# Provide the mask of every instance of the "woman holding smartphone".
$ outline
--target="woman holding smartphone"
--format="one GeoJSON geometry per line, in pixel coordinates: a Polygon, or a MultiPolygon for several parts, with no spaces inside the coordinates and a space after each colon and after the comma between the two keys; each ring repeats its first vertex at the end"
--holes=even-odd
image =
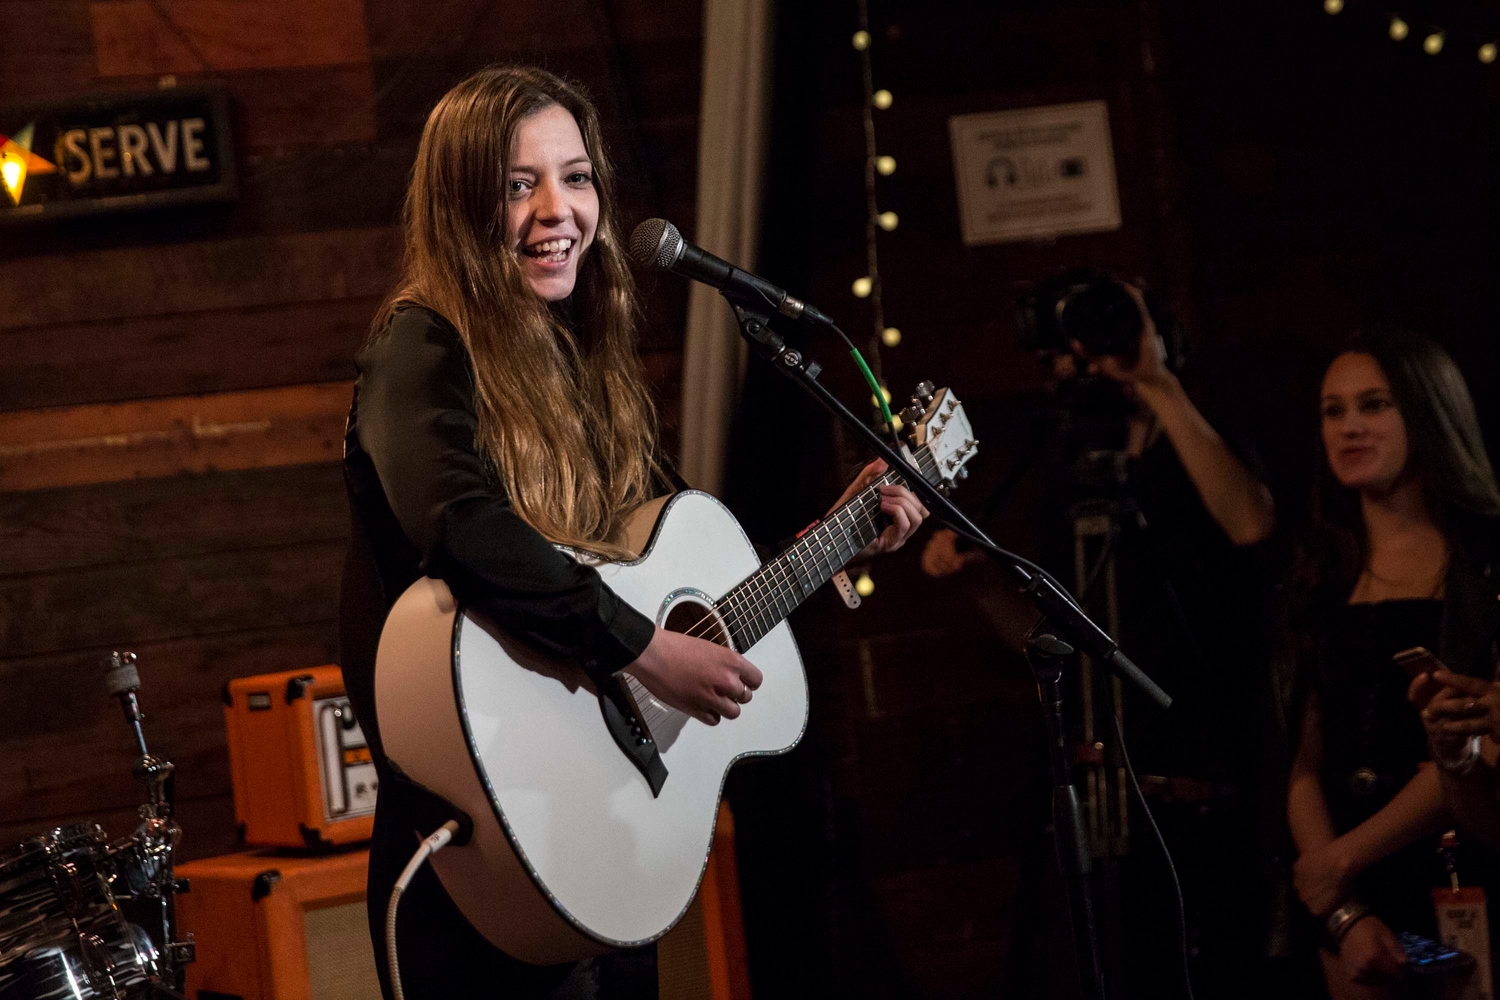
{"type": "Polygon", "coordinates": [[[1500,621],[1500,578],[1493,572],[1500,521],[1500,497],[1463,378],[1442,348],[1414,335],[1383,333],[1362,337],[1334,360],[1325,373],[1321,392],[1322,438],[1327,461],[1315,492],[1311,535],[1300,553],[1293,638],[1301,698],[1297,742],[1288,786],[1287,815],[1298,856],[1293,872],[1297,893],[1319,926],[1323,975],[1335,999],[1390,997],[1407,961],[1395,933],[1402,931],[1437,936],[1430,890],[1441,881],[1435,837],[1453,823],[1421,719],[1407,698],[1409,678],[1393,657],[1417,645],[1434,651],[1454,672],[1490,678],[1495,666],[1494,640],[1500,621]]]}
{"type": "Polygon", "coordinates": [[[1488,677],[1456,674],[1433,656],[1424,658],[1409,688],[1408,697],[1420,711],[1433,759],[1444,765],[1441,774],[1444,796],[1457,822],[1491,847],[1500,848],[1500,784],[1496,780],[1500,761],[1500,684],[1488,677]]]}

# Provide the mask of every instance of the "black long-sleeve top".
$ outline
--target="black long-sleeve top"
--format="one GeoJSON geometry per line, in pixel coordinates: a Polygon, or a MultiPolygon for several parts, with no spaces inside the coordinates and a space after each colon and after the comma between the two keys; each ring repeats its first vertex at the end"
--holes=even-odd
{"type": "MultiPolygon", "coordinates": [[[[380,633],[391,607],[408,586],[425,574],[444,580],[464,607],[490,619],[514,637],[555,655],[571,657],[596,678],[626,666],[643,652],[654,634],[654,623],[614,595],[594,570],[562,554],[516,514],[497,475],[477,449],[473,372],[458,331],[434,312],[414,307],[397,311],[386,330],[371,339],[357,355],[358,376],[346,432],[344,469],[353,522],[341,593],[342,666],[347,692],[373,752],[380,784],[371,848],[368,893],[370,924],[385,996],[391,996],[385,960],[385,903],[418,838],[449,816],[421,789],[395,770],[384,754],[377,723],[374,669],[380,633]]],[[[508,996],[550,996],[568,969],[533,967],[502,954],[469,925],[429,868],[422,868],[406,891],[399,937],[408,997],[448,997],[472,993],[475,982],[508,996]]],[[[676,478],[656,484],[661,493],[683,488],[676,478]]]]}
{"type": "Polygon", "coordinates": [[[358,376],[346,432],[344,467],[353,523],[341,598],[342,660],[347,691],[377,757],[383,757],[375,714],[374,665],[380,632],[390,608],[408,586],[424,575],[444,580],[460,601],[522,641],[553,654],[574,658],[593,677],[616,671],[641,655],[653,636],[654,623],[616,596],[594,569],[565,556],[516,513],[499,480],[477,449],[473,375],[468,354],[455,328],[430,310],[413,307],[397,311],[385,332],[373,337],[357,355],[358,376]]]}

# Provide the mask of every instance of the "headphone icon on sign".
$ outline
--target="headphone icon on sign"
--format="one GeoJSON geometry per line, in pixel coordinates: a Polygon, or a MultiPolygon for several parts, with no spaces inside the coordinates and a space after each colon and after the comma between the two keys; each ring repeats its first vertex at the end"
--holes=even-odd
{"type": "Polygon", "coordinates": [[[1016,186],[1019,182],[1019,172],[1015,162],[1008,157],[1002,157],[993,158],[987,166],[986,177],[986,183],[988,187],[993,188],[999,187],[1001,183],[1001,171],[1004,170],[1004,182],[1009,186],[1016,186]]]}

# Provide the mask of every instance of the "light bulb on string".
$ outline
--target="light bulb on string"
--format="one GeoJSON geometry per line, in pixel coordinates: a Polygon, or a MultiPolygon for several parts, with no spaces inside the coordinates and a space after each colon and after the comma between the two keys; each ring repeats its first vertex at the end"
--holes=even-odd
{"type": "Polygon", "coordinates": [[[883,155],[876,158],[875,163],[876,171],[883,176],[890,176],[896,171],[896,161],[894,157],[887,155],[883,155]]]}
{"type": "Polygon", "coordinates": [[[881,89],[874,92],[872,96],[872,103],[875,108],[882,110],[890,108],[893,102],[893,97],[890,91],[886,89],[881,89]]]}
{"type": "Polygon", "coordinates": [[[1324,0],[1324,11],[1330,15],[1338,15],[1344,8],[1344,0],[1324,0]]]}
{"type": "Polygon", "coordinates": [[[1392,18],[1389,28],[1389,35],[1391,39],[1398,42],[1403,40],[1409,35],[1409,27],[1407,23],[1398,16],[1392,18]]]}
{"type": "Polygon", "coordinates": [[[1490,64],[1496,60],[1497,52],[1497,46],[1493,43],[1486,43],[1481,45],[1478,51],[1478,58],[1481,63],[1490,64]]]}
{"type": "Polygon", "coordinates": [[[897,227],[899,223],[899,218],[896,212],[890,211],[885,211],[877,215],[876,220],[878,225],[885,231],[894,231],[897,227]]]}
{"type": "Polygon", "coordinates": [[[1442,51],[1445,39],[1443,32],[1433,32],[1424,38],[1423,44],[1423,48],[1426,53],[1430,55],[1437,55],[1442,51]]]}
{"type": "Polygon", "coordinates": [[[867,276],[855,280],[852,285],[852,291],[855,297],[860,298],[865,298],[870,295],[873,287],[871,279],[867,276]]]}
{"type": "Polygon", "coordinates": [[[868,31],[862,30],[858,30],[852,37],[851,42],[854,48],[859,51],[865,51],[869,46],[871,37],[868,31]]]}
{"type": "Polygon", "coordinates": [[[867,597],[871,595],[875,588],[875,584],[868,571],[861,571],[861,573],[854,585],[856,593],[863,597],[867,597]]]}
{"type": "Polygon", "coordinates": [[[894,348],[900,344],[902,336],[900,330],[895,327],[887,327],[882,331],[881,340],[884,346],[894,348]]]}

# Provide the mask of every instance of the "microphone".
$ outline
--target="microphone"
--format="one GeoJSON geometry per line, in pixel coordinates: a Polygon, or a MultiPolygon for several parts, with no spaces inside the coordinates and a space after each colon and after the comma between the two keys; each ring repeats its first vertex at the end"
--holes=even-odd
{"type": "Polygon", "coordinates": [[[667,270],[717,288],[728,298],[765,306],[784,316],[834,328],[832,320],[817,309],[790,295],[786,291],[755,275],[745,271],[686,241],[674,225],[664,219],[654,218],[641,222],[632,232],[629,254],[642,267],[667,270]]]}

